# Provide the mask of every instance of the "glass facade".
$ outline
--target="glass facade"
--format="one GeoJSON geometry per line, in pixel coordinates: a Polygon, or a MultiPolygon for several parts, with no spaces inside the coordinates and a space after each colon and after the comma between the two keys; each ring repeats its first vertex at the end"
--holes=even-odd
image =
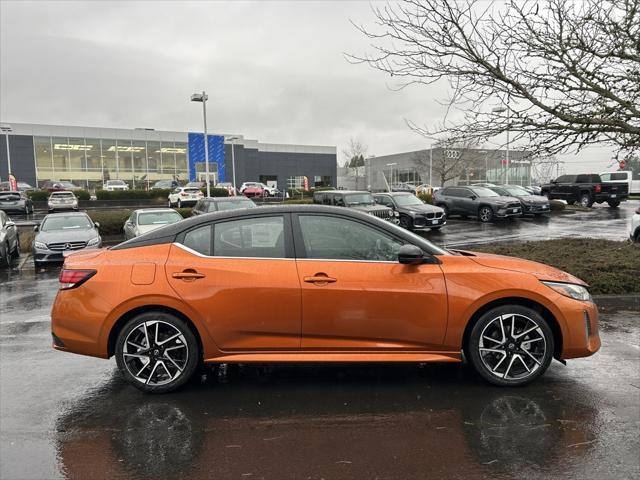
{"type": "Polygon", "coordinates": [[[147,188],[158,180],[175,179],[184,181],[188,179],[188,162],[187,155],[188,147],[187,142],[161,141],[150,140],[146,141],[122,139],[67,137],[50,137],[34,136],[34,151],[38,184],[51,180],[65,180],[70,181],[81,187],[89,189],[99,189],[107,179],[121,179],[128,183],[131,188],[147,188]]]}

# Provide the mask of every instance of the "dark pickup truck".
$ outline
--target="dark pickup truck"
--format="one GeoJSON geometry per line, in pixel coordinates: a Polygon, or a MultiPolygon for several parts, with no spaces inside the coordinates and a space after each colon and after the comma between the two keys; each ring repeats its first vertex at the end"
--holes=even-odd
{"type": "Polygon", "coordinates": [[[620,202],[626,200],[628,196],[628,184],[624,183],[603,182],[600,176],[596,174],[579,174],[577,175],[563,175],[552,181],[548,184],[542,185],[542,195],[546,195],[550,200],[555,199],[564,200],[569,204],[573,204],[578,201],[583,207],[590,207],[595,203],[602,203],[607,202],[611,208],[615,208],[619,206],[620,202]]]}

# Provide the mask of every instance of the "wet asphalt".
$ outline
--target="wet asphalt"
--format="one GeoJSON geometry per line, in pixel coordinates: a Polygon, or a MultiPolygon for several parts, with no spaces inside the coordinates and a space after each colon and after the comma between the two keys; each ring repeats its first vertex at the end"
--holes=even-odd
{"type": "Polygon", "coordinates": [[[602,299],[601,351],[592,357],[570,361],[566,367],[555,361],[545,375],[530,386],[511,390],[486,385],[465,365],[408,365],[231,367],[209,372],[178,392],[161,396],[145,395],[124,383],[113,362],[54,351],[50,345],[50,309],[57,286],[56,271],[36,275],[32,270],[0,271],[0,479],[208,479],[376,479],[486,479],[625,479],[640,478],[640,298],[622,304],[618,299],[602,299]]]}

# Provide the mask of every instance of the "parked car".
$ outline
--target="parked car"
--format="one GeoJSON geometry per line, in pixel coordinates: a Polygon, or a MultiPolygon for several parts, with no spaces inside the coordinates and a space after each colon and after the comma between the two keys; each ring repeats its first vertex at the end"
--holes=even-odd
{"type": "Polygon", "coordinates": [[[416,189],[416,187],[410,184],[399,182],[400,183],[395,183],[390,186],[391,191],[394,192],[398,192],[415,193],[416,189]]]}
{"type": "Polygon", "coordinates": [[[252,192],[256,192],[260,191],[262,196],[276,196],[281,193],[277,187],[271,187],[261,182],[244,182],[239,189],[240,193],[246,196],[259,196],[254,194],[246,195],[245,191],[248,189],[253,189],[252,192]]]}
{"type": "Polygon", "coordinates": [[[618,171],[616,172],[604,172],[600,173],[601,181],[609,183],[626,183],[628,186],[628,194],[640,194],[640,179],[636,180],[633,179],[633,171],[618,171]]]}
{"type": "Polygon", "coordinates": [[[540,186],[531,185],[529,186],[525,186],[521,187],[523,188],[530,193],[534,195],[542,195],[542,190],[540,186]]]}
{"type": "Polygon", "coordinates": [[[68,181],[61,181],[49,180],[42,183],[41,189],[47,191],[51,192],[60,191],[71,191],[82,190],[82,188],[68,181]]]}
{"type": "Polygon", "coordinates": [[[68,209],[78,210],[78,199],[73,192],[69,191],[53,191],[49,196],[47,200],[49,214],[56,210],[70,210],[68,209]]]}
{"type": "Polygon", "coordinates": [[[67,256],[59,280],[61,284],[50,315],[54,349],[102,358],[114,357],[124,379],[141,390],[154,393],[169,392],[187,383],[202,363],[287,362],[461,362],[464,355],[482,378],[499,386],[521,386],[543,375],[554,357],[561,360],[592,355],[599,349],[598,311],[586,284],[576,277],[546,265],[509,257],[445,250],[404,229],[354,209],[304,205],[285,205],[255,209],[244,209],[193,217],[99,252],[77,252],[67,256]]]}
{"type": "Polygon", "coordinates": [[[145,234],[161,227],[181,221],[183,218],[179,213],[172,209],[139,209],[132,212],[130,216],[125,223],[123,228],[126,241],[127,240],[145,234]]]}
{"type": "Polygon", "coordinates": [[[247,185],[241,190],[241,194],[249,198],[266,197],[269,195],[267,190],[263,186],[259,185],[247,185]]]}
{"type": "Polygon", "coordinates": [[[16,191],[0,191],[0,210],[7,212],[10,212],[26,214],[32,214],[34,209],[32,200],[24,192],[16,191]]]}
{"type": "Polygon", "coordinates": [[[629,237],[633,242],[640,243],[640,207],[635,210],[634,214],[631,218],[629,224],[629,237]]]}
{"type": "Polygon", "coordinates": [[[548,184],[542,185],[542,194],[547,196],[550,200],[553,199],[565,200],[569,205],[578,202],[585,207],[590,207],[595,203],[600,203],[607,202],[611,208],[617,208],[621,201],[626,200],[628,196],[629,186],[627,182],[603,182],[600,176],[596,174],[580,174],[576,175],[563,175],[552,181],[548,184]]]}
{"type": "Polygon", "coordinates": [[[122,180],[116,180],[118,179],[114,180],[107,180],[103,185],[103,190],[109,191],[124,190],[129,190],[129,187],[127,183],[122,180]]]}
{"type": "Polygon", "coordinates": [[[174,189],[180,187],[180,183],[178,181],[174,180],[159,180],[154,183],[150,188],[151,189],[174,189]]]}
{"type": "Polygon", "coordinates": [[[192,215],[199,215],[219,211],[223,211],[247,208],[257,208],[257,205],[251,200],[243,196],[239,196],[237,197],[223,197],[205,198],[198,200],[198,201],[192,210],[192,215]]]}
{"type": "Polygon", "coordinates": [[[203,197],[203,194],[200,189],[191,187],[178,187],[168,194],[168,206],[172,208],[175,204],[179,209],[186,205],[194,205],[199,199],[203,197]]]}
{"type": "Polygon", "coordinates": [[[18,257],[20,253],[20,244],[18,231],[15,224],[4,211],[0,210],[0,265],[11,267],[13,259],[18,257]]]}
{"type": "MultiPolygon", "coordinates": [[[[18,191],[26,193],[38,190],[26,182],[18,181],[17,186],[18,191]]],[[[0,182],[0,191],[11,191],[11,185],[9,181],[0,182]]]]}
{"type": "Polygon", "coordinates": [[[393,223],[399,224],[399,220],[400,214],[388,207],[376,204],[374,197],[370,192],[362,191],[336,190],[325,190],[313,192],[313,203],[320,205],[330,205],[340,207],[345,207],[363,212],[393,223]]]}
{"type": "Polygon", "coordinates": [[[378,193],[373,195],[376,203],[390,208],[399,213],[399,225],[408,229],[421,229],[428,228],[436,231],[446,224],[446,216],[442,208],[432,205],[427,204],[411,193],[378,193]]]}
{"type": "Polygon", "coordinates": [[[79,207],[78,199],[73,192],[69,191],[55,191],[51,193],[48,199],[48,210],[50,213],[56,210],[67,210],[72,209],[77,211],[79,207]]]}
{"type": "Polygon", "coordinates": [[[204,182],[198,181],[194,181],[192,182],[188,182],[185,186],[185,187],[192,188],[196,188],[201,189],[206,188],[206,183],[204,182]]]}
{"type": "Polygon", "coordinates": [[[537,195],[533,195],[522,187],[515,185],[500,185],[502,186],[488,187],[492,190],[502,196],[507,196],[514,197],[520,200],[523,215],[530,215],[539,216],[550,211],[550,203],[548,197],[537,195]]]}
{"type": "Polygon", "coordinates": [[[99,224],[93,222],[85,212],[66,212],[64,213],[55,213],[46,215],[39,226],[34,227],[36,234],[33,244],[33,256],[35,268],[37,272],[44,264],[63,261],[65,253],[83,249],[96,249],[102,247],[102,240],[98,232],[99,224]]]}
{"type": "Polygon", "coordinates": [[[436,192],[433,197],[434,204],[444,209],[447,217],[452,215],[471,216],[476,216],[482,222],[489,222],[497,218],[503,218],[518,217],[522,215],[522,207],[519,199],[509,196],[502,196],[487,187],[469,186],[457,186],[453,187],[447,187],[436,192]]]}
{"type": "Polygon", "coordinates": [[[229,196],[235,196],[238,194],[237,193],[231,182],[221,182],[223,183],[219,183],[214,187],[219,188],[223,188],[227,190],[229,196]]]}

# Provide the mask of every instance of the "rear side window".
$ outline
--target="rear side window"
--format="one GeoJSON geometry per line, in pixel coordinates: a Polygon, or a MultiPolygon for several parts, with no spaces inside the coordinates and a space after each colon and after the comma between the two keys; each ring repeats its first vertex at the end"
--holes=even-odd
{"type": "Polygon", "coordinates": [[[627,174],[625,173],[613,173],[611,174],[610,175],[610,180],[617,181],[623,180],[627,180],[628,178],[627,174]]]}
{"type": "Polygon", "coordinates": [[[241,257],[285,258],[284,220],[281,216],[244,219],[218,223],[214,227],[214,256],[241,257]]]}
{"type": "Polygon", "coordinates": [[[203,255],[211,255],[211,232],[212,228],[211,225],[207,225],[191,230],[185,234],[183,244],[187,247],[203,255]]]}

